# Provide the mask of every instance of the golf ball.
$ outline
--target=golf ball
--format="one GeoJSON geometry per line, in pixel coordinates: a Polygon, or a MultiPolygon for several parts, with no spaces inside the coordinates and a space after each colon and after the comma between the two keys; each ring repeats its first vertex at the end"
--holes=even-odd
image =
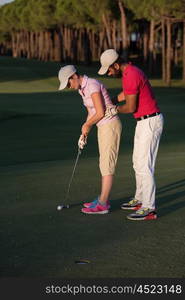
{"type": "Polygon", "coordinates": [[[60,206],[59,204],[57,207],[57,210],[61,210],[62,208],[61,204],[60,206]]]}

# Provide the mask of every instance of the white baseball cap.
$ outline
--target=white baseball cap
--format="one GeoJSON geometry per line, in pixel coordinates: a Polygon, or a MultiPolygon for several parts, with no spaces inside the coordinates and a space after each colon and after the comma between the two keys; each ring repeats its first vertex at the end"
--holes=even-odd
{"type": "Polygon", "coordinates": [[[67,86],[69,78],[75,73],[76,73],[76,70],[74,66],[72,65],[67,65],[63,67],[59,70],[58,76],[60,83],[59,90],[61,90],[65,88],[67,86]]]}
{"type": "Polygon", "coordinates": [[[109,50],[105,50],[101,55],[100,59],[101,67],[99,71],[98,70],[98,74],[103,75],[107,72],[109,67],[117,60],[119,56],[115,49],[107,49],[109,50]]]}

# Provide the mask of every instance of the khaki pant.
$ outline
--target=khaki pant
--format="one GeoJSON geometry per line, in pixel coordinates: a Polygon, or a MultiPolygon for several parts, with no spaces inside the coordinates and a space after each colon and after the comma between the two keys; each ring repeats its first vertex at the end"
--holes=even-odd
{"type": "Polygon", "coordinates": [[[115,119],[117,120],[110,121],[98,127],[98,140],[99,152],[100,156],[99,159],[99,163],[100,171],[102,176],[110,175],[114,174],[118,156],[119,150],[120,140],[122,129],[122,125],[120,119],[115,119]]]}

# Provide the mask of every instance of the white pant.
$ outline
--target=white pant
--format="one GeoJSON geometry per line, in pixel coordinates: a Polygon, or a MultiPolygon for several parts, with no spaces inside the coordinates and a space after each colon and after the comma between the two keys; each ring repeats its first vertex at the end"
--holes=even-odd
{"type": "Polygon", "coordinates": [[[135,198],[142,202],[142,207],[153,209],[155,209],[155,196],[156,188],[154,176],[155,167],[155,163],[157,155],[159,144],[160,139],[163,128],[163,118],[162,114],[156,116],[148,118],[143,120],[137,121],[135,132],[134,142],[133,159],[133,167],[135,171],[136,183],[136,189],[135,198]]]}

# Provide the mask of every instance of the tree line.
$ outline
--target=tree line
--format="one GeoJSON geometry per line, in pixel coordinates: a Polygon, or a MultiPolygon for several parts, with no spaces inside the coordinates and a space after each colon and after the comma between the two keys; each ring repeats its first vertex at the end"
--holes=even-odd
{"type": "Polygon", "coordinates": [[[185,0],[76,0],[16,0],[13,2],[0,7],[0,55],[11,55],[14,57],[24,57],[30,59],[36,59],[44,61],[55,61],[76,63],[81,62],[89,64],[93,61],[99,60],[100,55],[106,48],[114,48],[127,60],[130,53],[139,55],[148,67],[151,75],[157,67],[161,69],[163,81],[170,86],[173,65],[181,65],[183,70],[182,74],[182,78],[185,83],[185,0]]]}

